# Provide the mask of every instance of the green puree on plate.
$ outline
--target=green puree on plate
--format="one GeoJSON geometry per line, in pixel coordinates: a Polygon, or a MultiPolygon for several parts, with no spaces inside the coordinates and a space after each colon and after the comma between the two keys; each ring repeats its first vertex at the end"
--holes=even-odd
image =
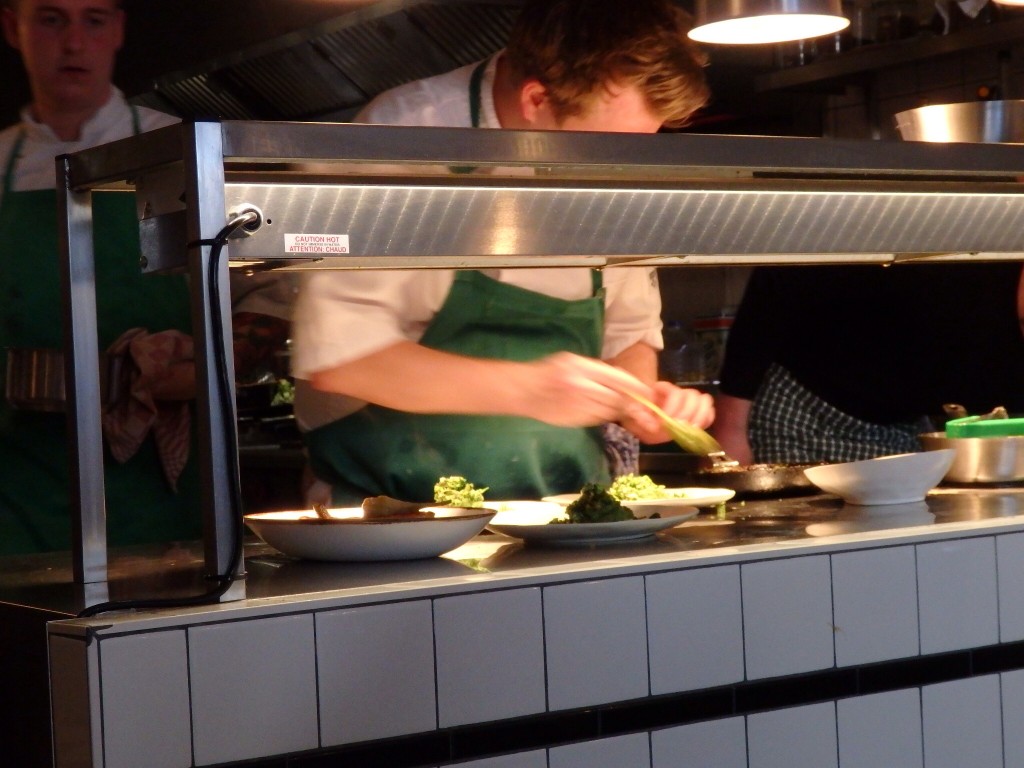
{"type": "Polygon", "coordinates": [[[564,520],[556,520],[551,523],[590,523],[613,522],[636,519],[634,514],[609,493],[606,488],[598,484],[588,484],[583,486],[579,498],[567,506],[566,511],[568,518],[564,520]]]}

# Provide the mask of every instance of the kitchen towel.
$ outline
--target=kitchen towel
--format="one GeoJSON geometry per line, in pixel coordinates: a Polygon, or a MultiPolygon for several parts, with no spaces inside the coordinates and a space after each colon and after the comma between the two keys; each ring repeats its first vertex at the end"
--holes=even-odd
{"type": "Polygon", "coordinates": [[[108,349],[108,355],[121,357],[124,361],[118,382],[109,382],[119,393],[105,409],[102,418],[102,427],[112,455],[117,461],[124,463],[134,456],[148,435],[152,432],[165,477],[173,489],[177,490],[177,481],[188,459],[191,429],[191,414],[188,400],[162,400],[155,396],[155,385],[170,376],[173,368],[194,360],[193,342],[190,336],[179,331],[169,330],[150,334],[145,328],[133,328],[122,334],[108,349]]]}

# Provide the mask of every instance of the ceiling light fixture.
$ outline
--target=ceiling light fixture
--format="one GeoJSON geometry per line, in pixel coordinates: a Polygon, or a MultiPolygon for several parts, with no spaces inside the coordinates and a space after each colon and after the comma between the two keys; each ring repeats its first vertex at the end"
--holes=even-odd
{"type": "Polygon", "coordinates": [[[841,0],[696,0],[696,25],[689,33],[689,37],[697,42],[723,44],[763,44],[793,41],[836,33],[849,26],[849,20],[842,15],[841,0]]]}

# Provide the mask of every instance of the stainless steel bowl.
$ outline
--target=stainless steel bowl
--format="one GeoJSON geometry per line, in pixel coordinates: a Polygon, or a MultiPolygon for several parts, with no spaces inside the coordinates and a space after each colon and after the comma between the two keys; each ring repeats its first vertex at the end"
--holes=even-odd
{"type": "MultiPolygon", "coordinates": [[[[11,406],[23,410],[54,412],[66,411],[66,397],[64,371],[64,358],[62,350],[41,348],[7,348],[5,395],[11,406]]],[[[105,405],[113,402],[120,393],[122,357],[102,354],[100,360],[100,389],[101,403],[105,405]]]]}
{"type": "Polygon", "coordinates": [[[933,105],[925,106],[900,112],[895,115],[896,126],[903,140],[936,142],[987,143],[1024,143],[1024,100],[996,100],[933,105]]]}
{"type": "Polygon", "coordinates": [[[954,460],[944,479],[951,482],[980,483],[1010,482],[1024,480],[1024,436],[948,438],[944,432],[923,433],[919,436],[922,446],[926,450],[953,448],[955,452],[954,460]]]}
{"type": "Polygon", "coordinates": [[[6,381],[6,399],[14,408],[52,412],[60,412],[65,410],[65,389],[63,355],[60,350],[32,348],[12,348],[7,350],[6,381]]]}

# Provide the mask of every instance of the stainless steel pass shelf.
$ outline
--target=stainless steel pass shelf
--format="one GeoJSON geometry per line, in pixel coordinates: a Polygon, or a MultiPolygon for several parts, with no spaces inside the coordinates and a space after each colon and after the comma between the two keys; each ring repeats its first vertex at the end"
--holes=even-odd
{"type": "MultiPolygon", "coordinates": [[[[203,154],[218,167],[201,178],[222,178],[223,214],[255,208],[262,214],[259,225],[231,243],[231,259],[294,268],[372,268],[658,264],[741,264],[839,261],[884,263],[904,259],[1017,258],[1024,248],[1024,198],[1016,177],[1024,175],[1024,148],[1004,145],[941,145],[920,143],[678,134],[653,135],[512,131],[300,123],[229,122],[194,126],[203,136],[203,154]]],[[[73,155],[68,170],[73,187],[115,177],[132,178],[139,196],[144,253],[149,270],[181,266],[187,261],[183,164],[189,154],[188,126],[176,126],[73,155]]]]}
{"type": "MultiPolygon", "coordinates": [[[[186,269],[191,281],[198,384],[198,424],[207,575],[220,578],[233,565],[238,521],[230,503],[238,472],[229,439],[235,428],[234,399],[224,396],[219,377],[232,382],[231,344],[230,323],[215,322],[230,315],[227,263],[213,263],[214,243],[236,213],[255,211],[259,220],[234,232],[225,252],[231,260],[294,268],[402,268],[654,264],[738,264],[1024,257],[1024,153],[1024,147],[1005,145],[947,145],[681,134],[651,135],[508,131],[267,122],[207,122],[174,126],[58,158],[67,347],[65,353],[73,458],[76,581],[102,584],[107,574],[92,237],[92,192],[107,187],[136,189],[145,270],[186,269]]],[[[222,599],[245,596],[240,583],[222,599]]]]}

